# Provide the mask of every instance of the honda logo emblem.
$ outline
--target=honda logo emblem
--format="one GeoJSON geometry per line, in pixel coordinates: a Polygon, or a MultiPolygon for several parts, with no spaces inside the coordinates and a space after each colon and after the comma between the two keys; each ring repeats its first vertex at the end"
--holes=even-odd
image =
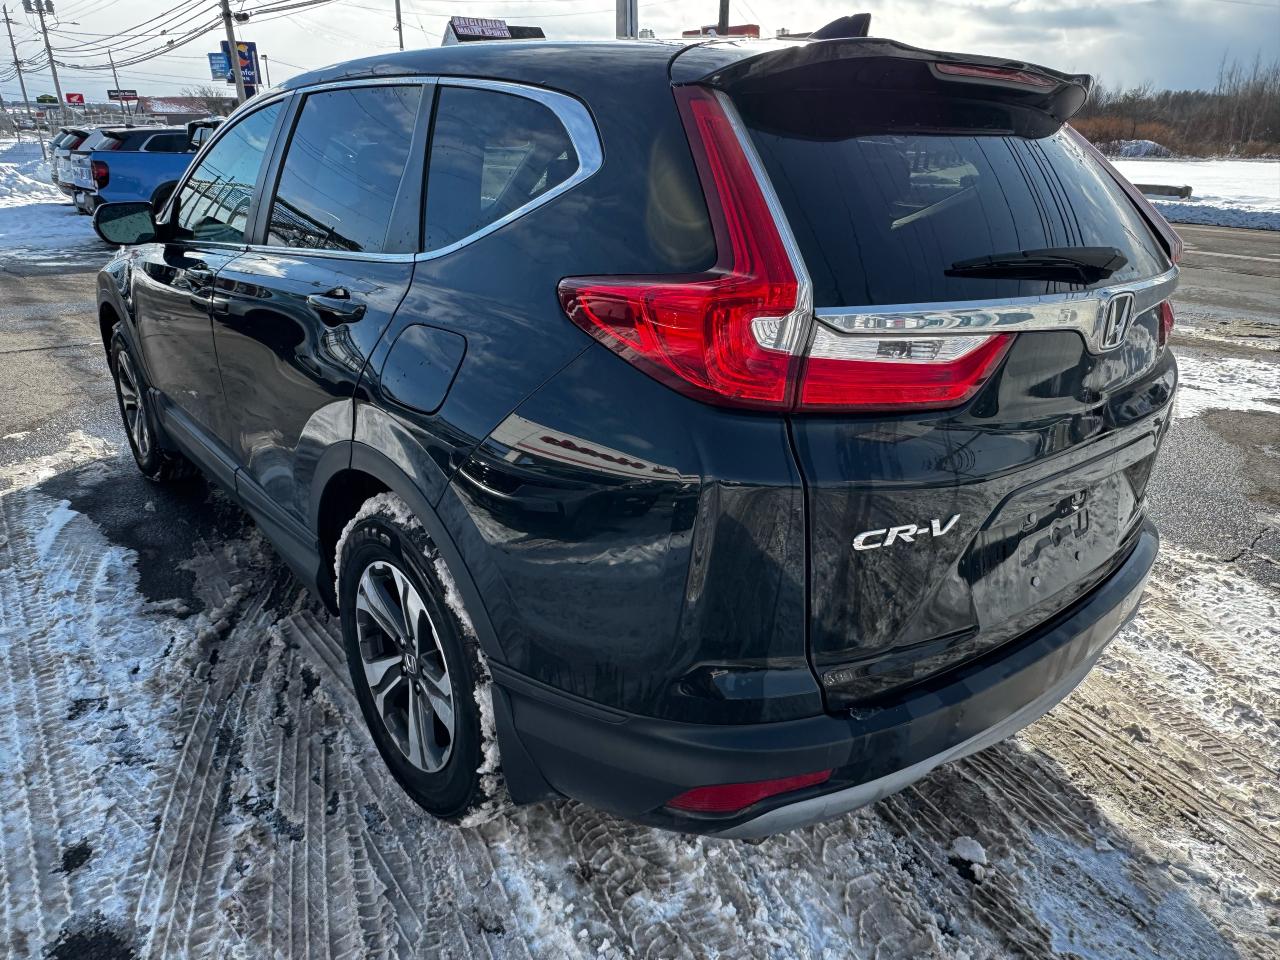
{"type": "Polygon", "coordinates": [[[1124,341],[1135,307],[1135,298],[1133,293],[1125,291],[1115,294],[1106,301],[1103,310],[1103,324],[1101,346],[1104,351],[1116,348],[1124,341]]]}

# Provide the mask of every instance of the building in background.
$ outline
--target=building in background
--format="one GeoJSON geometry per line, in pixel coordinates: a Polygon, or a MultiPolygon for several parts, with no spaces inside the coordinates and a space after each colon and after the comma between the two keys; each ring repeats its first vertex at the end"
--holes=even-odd
{"type": "Polygon", "coordinates": [[[175,96],[158,97],[152,96],[142,96],[137,102],[137,112],[141,115],[157,118],[167,123],[181,124],[215,115],[228,115],[236,105],[235,97],[175,96]]]}
{"type": "Polygon", "coordinates": [[[493,40],[516,39],[520,40],[545,39],[545,35],[541,27],[511,25],[500,19],[452,16],[449,21],[442,40],[442,45],[451,45],[459,43],[493,40]]]}
{"type": "MultiPolygon", "coordinates": [[[[758,24],[729,25],[727,36],[754,39],[760,39],[760,29],[758,24]]],[[[718,35],[716,24],[711,24],[694,29],[682,31],[682,38],[713,37],[718,35]]]]}

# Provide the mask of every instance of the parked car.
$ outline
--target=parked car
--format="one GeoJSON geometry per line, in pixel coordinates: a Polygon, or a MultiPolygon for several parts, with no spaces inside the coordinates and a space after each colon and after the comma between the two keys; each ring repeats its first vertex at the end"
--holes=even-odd
{"type": "Polygon", "coordinates": [[[70,168],[64,170],[64,166],[69,164],[71,152],[81,144],[89,136],[92,130],[84,128],[62,127],[50,142],[50,167],[51,181],[70,197],[74,194],[74,188],[69,181],[70,177],[70,168]]]}
{"type": "Polygon", "coordinates": [[[406,791],[435,816],[458,819],[491,802],[497,764],[515,803],[563,795],[659,827],[732,837],[765,835],[863,806],[1034,721],[1073,689],[1136,609],[1159,542],[1144,509],[1148,478],[1169,425],[1178,371],[1168,344],[1180,243],[1161,217],[1065,123],[1086,100],[1090,78],[999,58],[941,53],[853,34],[842,21],[811,42],[475,43],[374,57],[309,73],[245,104],[215,133],[166,205],[104,204],[94,221],[104,239],[125,245],[99,275],[100,325],[133,455],[145,476],[164,481],[198,467],[244,504],[300,578],[339,618],[354,689],[380,754],[406,791]]]}
{"type": "Polygon", "coordinates": [[[69,178],[77,208],[84,213],[92,213],[100,203],[135,200],[158,201],[165,199],[189,164],[193,148],[186,127],[148,127],[104,128],[92,134],[71,153],[69,178]]]}

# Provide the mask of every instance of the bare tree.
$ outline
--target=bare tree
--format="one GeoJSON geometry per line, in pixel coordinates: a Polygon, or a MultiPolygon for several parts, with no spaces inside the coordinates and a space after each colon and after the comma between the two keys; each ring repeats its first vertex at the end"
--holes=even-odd
{"type": "Polygon", "coordinates": [[[202,101],[202,106],[212,115],[227,115],[234,104],[234,98],[230,97],[225,89],[209,84],[203,84],[183,88],[182,95],[202,101]]]}
{"type": "Polygon", "coordinates": [[[1280,59],[1266,64],[1260,55],[1245,63],[1224,57],[1219,67],[1217,82],[1212,90],[1154,90],[1150,83],[1124,90],[1097,84],[1087,104],[1073,124],[1098,145],[1128,139],[1151,139],[1180,154],[1205,156],[1212,155],[1258,156],[1280,154],[1280,59]]]}

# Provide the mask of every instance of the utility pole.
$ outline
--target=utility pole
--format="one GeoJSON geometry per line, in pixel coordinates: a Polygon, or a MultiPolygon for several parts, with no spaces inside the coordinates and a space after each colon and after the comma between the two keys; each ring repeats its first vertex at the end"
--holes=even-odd
{"type": "Polygon", "coordinates": [[[234,32],[229,0],[221,0],[220,4],[222,17],[229,46],[230,59],[234,77],[237,94],[237,102],[242,105],[247,98],[244,80],[240,66],[240,59],[234,32]]]}
{"type": "Polygon", "coordinates": [[[21,64],[17,52],[12,30],[12,21],[7,12],[7,6],[0,7],[3,12],[3,18],[7,28],[21,93],[25,104],[28,117],[32,124],[32,129],[40,143],[42,156],[43,159],[48,159],[45,149],[44,141],[33,114],[24,81],[21,64]]]}
{"type": "Polygon", "coordinates": [[[265,83],[267,87],[271,87],[271,80],[270,82],[268,56],[265,54],[261,54],[260,59],[262,63],[265,83]]]}
{"type": "Polygon", "coordinates": [[[717,35],[720,37],[729,37],[729,0],[719,0],[719,12],[717,24],[717,35]]]}
{"type": "Polygon", "coordinates": [[[396,24],[396,28],[399,39],[399,50],[404,51],[403,31],[403,27],[401,11],[401,0],[395,0],[396,24]]]}
{"type": "MultiPolygon", "coordinates": [[[[112,53],[108,49],[108,57],[117,93],[121,90],[120,84],[112,53]]],[[[127,118],[132,119],[131,111],[127,101],[121,99],[120,102],[127,118]]]]}
{"type": "Polygon", "coordinates": [[[616,0],[616,39],[634,39],[638,37],[638,0],[616,0]]]}
{"type": "Polygon", "coordinates": [[[40,25],[53,82],[59,106],[59,117],[63,115],[66,108],[49,39],[45,16],[45,2],[49,3],[50,12],[52,12],[52,5],[51,0],[34,0],[34,5],[38,14],[40,25]]]}

